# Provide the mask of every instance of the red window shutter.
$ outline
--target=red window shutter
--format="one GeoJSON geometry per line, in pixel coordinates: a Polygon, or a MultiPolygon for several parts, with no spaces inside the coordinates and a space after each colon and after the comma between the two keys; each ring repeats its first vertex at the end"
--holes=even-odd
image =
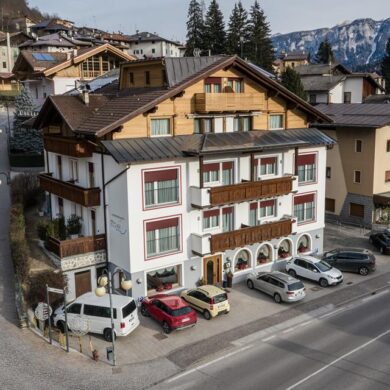
{"type": "Polygon", "coordinates": [[[221,78],[217,77],[210,77],[205,80],[206,85],[207,84],[221,84],[221,78]]]}
{"type": "Polygon", "coordinates": [[[233,207],[227,207],[222,209],[222,214],[232,214],[234,209],[233,207]]]}
{"type": "Polygon", "coordinates": [[[145,172],[145,182],[165,181],[168,180],[176,180],[178,175],[178,170],[176,169],[171,169],[169,170],[162,170],[149,172],[145,172]]]}
{"type": "Polygon", "coordinates": [[[314,194],[308,194],[306,195],[298,196],[294,198],[294,205],[307,203],[312,202],[314,202],[314,194]]]}
{"type": "Polygon", "coordinates": [[[170,219],[160,220],[147,223],[146,226],[146,231],[152,231],[161,229],[165,228],[174,227],[179,225],[179,218],[172,218],[170,219]]]}
{"type": "Polygon", "coordinates": [[[203,172],[218,171],[220,168],[220,164],[218,163],[212,163],[208,164],[204,164],[203,167],[203,172]]]}
{"type": "Polygon", "coordinates": [[[275,200],[266,200],[268,201],[264,201],[260,202],[260,207],[262,208],[272,206],[276,205],[275,204],[275,200]]]}
{"type": "Polygon", "coordinates": [[[310,165],[315,164],[315,160],[316,156],[315,154],[307,154],[303,155],[298,155],[298,165],[310,165]]]}
{"type": "Polygon", "coordinates": [[[255,203],[251,203],[250,206],[250,210],[256,210],[258,207],[258,203],[257,202],[255,203]]]}
{"type": "Polygon", "coordinates": [[[261,158],[261,165],[274,164],[276,164],[276,157],[271,157],[267,158],[261,158]]]}
{"type": "Polygon", "coordinates": [[[214,210],[210,210],[206,211],[203,212],[203,216],[204,218],[208,218],[212,217],[219,216],[220,212],[219,208],[214,210]]]}
{"type": "Polygon", "coordinates": [[[233,167],[234,163],[232,162],[223,162],[223,170],[228,170],[233,169],[233,167]]]}

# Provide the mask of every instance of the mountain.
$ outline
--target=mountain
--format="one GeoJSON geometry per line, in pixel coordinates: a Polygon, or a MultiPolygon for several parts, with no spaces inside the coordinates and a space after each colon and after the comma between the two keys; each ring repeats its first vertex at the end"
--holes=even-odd
{"type": "Polygon", "coordinates": [[[390,18],[381,21],[377,21],[367,18],[342,23],[331,28],[324,28],[308,31],[301,31],[284,34],[277,34],[272,37],[274,46],[278,55],[283,51],[287,52],[297,50],[304,50],[310,52],[311,58],[313,59],[321,42],[328,38],[337,60],[352,70],[374,70],[378,67],[384,55],[387,41],[390,36],[390,18]]]}

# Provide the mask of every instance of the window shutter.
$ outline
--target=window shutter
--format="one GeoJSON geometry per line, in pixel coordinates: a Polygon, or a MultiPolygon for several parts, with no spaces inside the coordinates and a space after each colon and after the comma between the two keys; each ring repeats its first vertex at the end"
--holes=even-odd
{"type": "Polygon", "coordinates": [[[221,78],[217,77],[210,77],[205,80],[206,85],[207,84],[221,84],[221,78]]]}
{"type": "Polygon", "coordinates": [[[267,158],[261,158],[261,165],[274,164],[276,164],[276,157],[271,157],[267,158]]]}
{"type": "Polygon", "coordinates": [[[179,225],[179,218],[172,218],[170,219],[160,220],[147,223],[146,226],[146,231],[152,231],[161,229],[165,228],[174,227],[179,225]]]}
{"type": "Polygon", "coordinates": [[[275,206],[275,200],[266,200],[268,201],[264,201],[260,202],[260,207],[262,208],[264,207],[275,206]]]}
{"type": "Polygon", "coordinates": [[[204,164],[203,167],[203,172],[218,171],[220,168],[220,164],[218,163],[212,163],[208,164],[204,164]]]}
{"type": "Polygon", "coordinates": [[[168,170],[164,170],[148,172],[145,172],[145,182],[149,183],[152,182],[159,181],[176,180],[178,176],[178,170],[176,169],[172,169],[168,170]]]}
{"type": "Polygon", "coordinates": [[[204,218],[208,218],[212,217],[219,216],[220,212],[219,208],[214,210],[210,210],[206,211],[203,212],[203,216],[204,218]]]}
{"type": "Polygon", "coordinates": [[[257,202],[255,203],[251,203],[250,206],[250,210],[256,210],[258,207],[258,203],[257,202]]]}
{"type": "Polygon", "coordinates": [[[233,169],[233,162],[223,162],[223,170],[228,170],[233,169]]]}
{"type": "Polygon", "coordinates": [[[233,207],[227,207],[222,209],[222,214],[232,214],[234,209],[233,207]]]}
{"type": "Polygon", "coordinates": [[[296,196],[294,199],[294,205],[302,204],[312,202],[314,202],[314,195],[316,194],[308,194],[306,195],[296,196]]]}
{"type": "Polygon", "coordinates": [[[315,154],[307,154],[303,155],[298,155],[298,165],[310,165],[315,164],[315,154]]]}

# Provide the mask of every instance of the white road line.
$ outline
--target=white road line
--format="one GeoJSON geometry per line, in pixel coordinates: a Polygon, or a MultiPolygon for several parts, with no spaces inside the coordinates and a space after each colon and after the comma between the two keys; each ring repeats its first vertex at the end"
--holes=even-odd
{"type": "Polygon", "coordinates": [[[249,345],[244,347],[237,350],[231,352],[214,360],[194,368],[184,372],[174,377],[167,380],[166,383],[171,383],[194,372],[202,369],[218,362],[222,360],[242,352],[248,349],[253,347],[253,345],[249,345]]]}
{"type": "Polygon", "coordinates": [[[366,302],[376,298],[389,292],[389,290],[387,289],[385,290],[384,290],[380,292],[367,297],[362,299],[362,302],[366,302]]]}
{"type": "Polygon", "coordinates": [[[302,323],[297,326],[302,327],[303,327],[308,325],[314,321],[315,320],[309,320],[307,321],[302,323]]]}
{"type": "Polygon", "coordinates": [[[341,312],[347,309],[344,307],[340,307],[342,308],[339,308],[329,313],[327,313],[319,317],[321,319],[322,319],[332,316],[341,312]]]}
{"type": "Polygon", "coordinates": [[[387,330],[376,337],[365,343],[345,354],[341,356],[325,366],[302,379],[298,382],[287,388],[286,390],[291,390],[295,388],[305,382],[322,372],[324,371],[338,362],[342,360],[360,350],[363,349],[374,342],[390,333],[390,329],[387,330]]]}
{"type": "Polygon", "coordinates": [[[260,341],[265,342],[271,341],[270,340],[275,338],[277,336],[273,335],[272,336],[265,338],[260,341]]]}

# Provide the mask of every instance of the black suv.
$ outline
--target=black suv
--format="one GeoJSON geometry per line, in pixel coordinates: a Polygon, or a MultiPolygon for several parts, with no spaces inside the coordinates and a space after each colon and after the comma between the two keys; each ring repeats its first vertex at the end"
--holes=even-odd
{"type": "Polygon", "coordinates": [[[369,272],[375,271],[375,257],[370,251],[365,249],[345,248],[346,249],[340,248],[324,253],[323,259],[332,266],[333,266],[342,271],[351,272],[356,272],[363,276],[368,275],[369,272]]]}

